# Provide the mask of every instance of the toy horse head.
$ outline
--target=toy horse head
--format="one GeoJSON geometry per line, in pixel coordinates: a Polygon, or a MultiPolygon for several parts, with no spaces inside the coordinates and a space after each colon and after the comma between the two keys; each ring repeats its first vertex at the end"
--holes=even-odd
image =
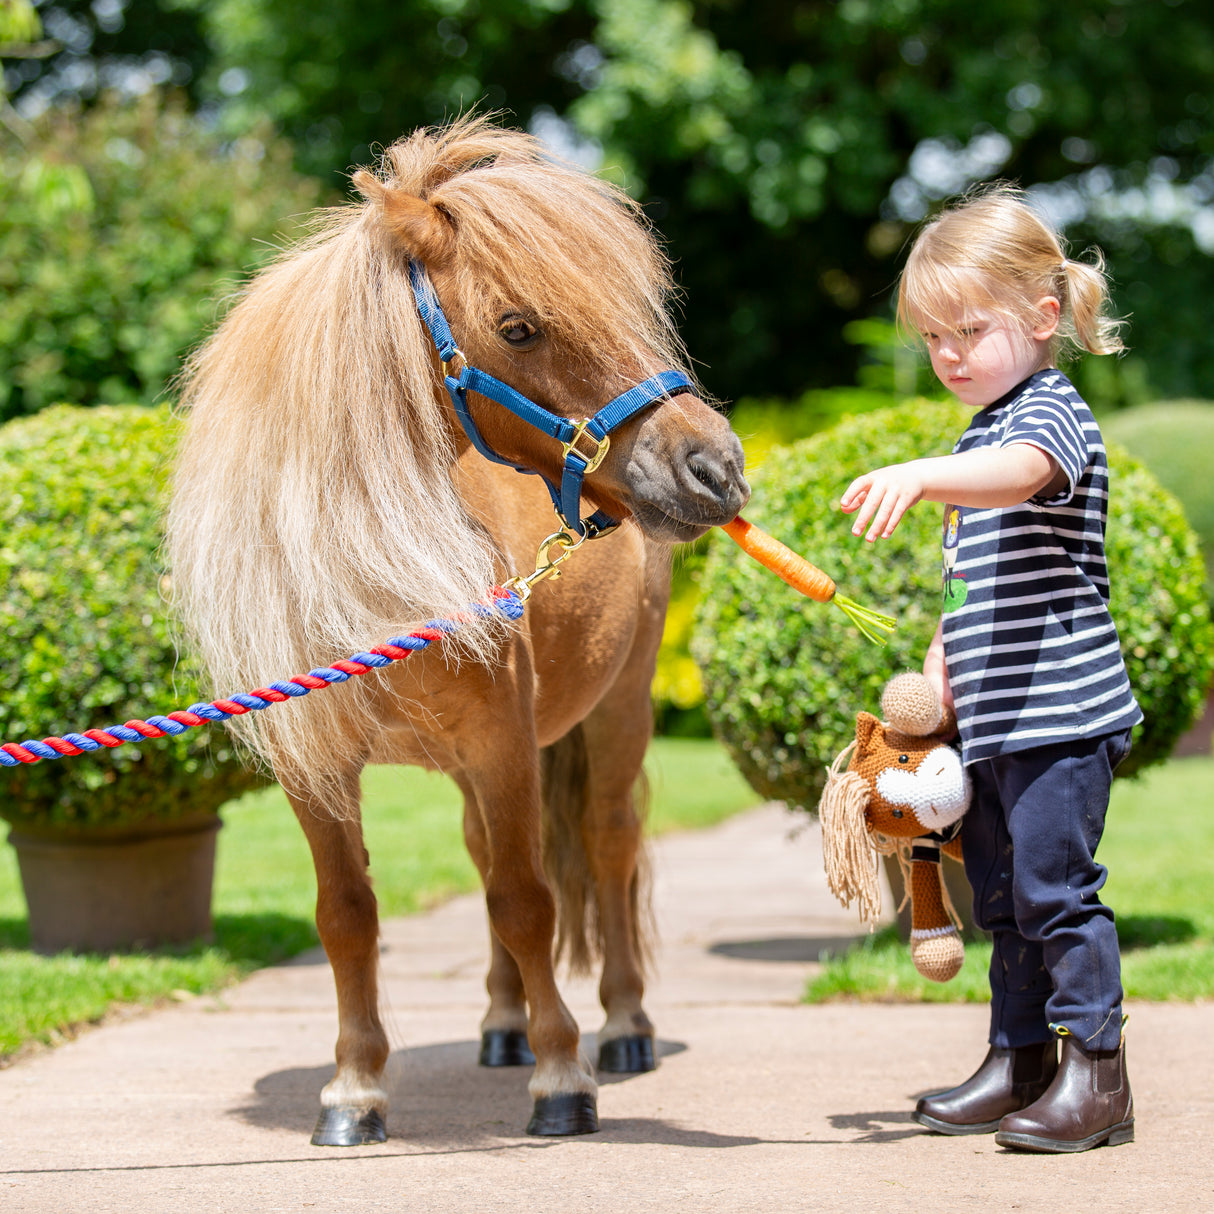
{"type": "Polygon", "coordinates": [[[912,903],[912,954],[918,971],[940,982],[956,975],[963,958],[963,948],[939,868],[942,848],[956,857],[960,821],[971,800],[971,785],[958,753],[946,741],[955,731],[955,718],[922,675],[908,673],[893,678],[881,697],[886,723],[866,711],[857,715],[855,741],[833,762],[819,806],[828,885],[846,908],[857,897],[861,918],[871,923],[880,915],[879,854],[897,854],[907,876],[906,889],[912,903]]]}
{"type": "Polygon", "coordinates": [[[950,709],[941,705],[927,680],[917,674],[903,674],[889,681],[881,701],[888,724],[864,711],[857,715],[855,747],[848,769],[863,781],[868,791],[864,814],[868,830],[892,838],[912,838],[946,829],[959,820],[969,803],[969,782],[957,751],[945,741],[955,733],[955,719],[950,709]]]}

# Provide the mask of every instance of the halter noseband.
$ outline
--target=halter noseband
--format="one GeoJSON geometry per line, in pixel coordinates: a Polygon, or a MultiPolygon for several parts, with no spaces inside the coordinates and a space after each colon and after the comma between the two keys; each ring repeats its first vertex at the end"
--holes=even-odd
{"type": "Polygon", "coordinates": [[[594,471],[608,452],[610,432],[653,403],[693,387],[689,378],[678,370],[669,370],[654,376],[614,398],[591,417],[577,422],[545,409],[499,379],[469,364],[456,342],[423,264],[410,260],[410,276],[418,311],[430,334],[442,363],[444,380],[458,418],[470,441],[483,457],[527,474],[541,475],[557,513],[567,529],[578,537],[600,537],[620,524],[601,509],[583,520],[580,516],[580,500],[584,475],[594,471]],[[536,471],[501,457],[488,446],[471,416],[466,398],[471,390],[500,404],[514,415],[562,444],[564,456],[560,485],[536,471]],[[451,365],[457,358],[462,365],[457,376],[451,373],[451,365]]]}

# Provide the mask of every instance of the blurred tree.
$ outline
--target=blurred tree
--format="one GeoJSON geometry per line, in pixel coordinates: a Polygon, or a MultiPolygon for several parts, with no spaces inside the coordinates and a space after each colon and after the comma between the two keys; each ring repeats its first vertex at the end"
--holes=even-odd
{"type": "MultiPolygon", "coordinates": [[[[21,109],[30,116],[52,104],[94,100],[106,91],[131,94],[144,94],[149,88],[167,84],[191,89],[191,98],[198,100],[194,85],[210,55],[196,11],[183,8],[172,0],[141,0],[134,6],[130,0],[43,0],[37,5],[50,53],[33,59],[25,55],[6,64],[6,78],[10,91],[19,96],[21,109]]],[[[6,6],[24,0],[0,0],[6,6]]]]}
{"type": "Polygon", "coordinates": [[[115,402],[151,403],[160,397],[185,352],[214,321],[220,295],[235,290],[238,276],[273,254],[272,238],[283,236],[284,222],[320,202],[318,183],[293,171],[290,145],[257,128],[229,146],[205,131],[180,103],[152,95],[124,105],[109,97],[82,115],[72,108],[51,109],[29,123],[28,138],[0,131],[0,422],[62,400],[81,405],[115,402]]]}
{"type": "MultiPolygon", "coordinates": [[[[310,8],[288,0],[148,0],[124,9],[124,0],[59,0],[41,10],[122,14],[133,46],[142,21],[196,21],[214,55],[194,69],[197,89],[238,129],[256,112],[268,112],[297,143],[300,167],[337,175],[410,128],[475,105],[509,109],[520,123],[558,136],[565,150],[599,150],[603,169],[643,200],[670,243],[686,293],[685,335],[719,395],[796,394],[808,387],[852,382],[861,354],[841,336],[847,321],[885,313],[904,245],[915,224],[942,198],[991,175],[1038,187],[1042,203],[1063,221],[1076,251],[1098,242],[1109,256],[1119,310],[1132,313],[1129,357],[1076,373],[1094,402],[1124,403],[1148,394],[1201,395],[1214,341],[1202,321],[1214,250],[1214,29],[1206,0],[1072,0],[1001,0],[976,8],[965,0],[341,0],[310,8]]],[[[196,63],[187,37],[178,57],[196,63]]]]}
{"type": "Polygon", "coordinates": [[[1064,223],[1076,248],[1098,240],[1109,254],[1120,309],[1133,311],[1132,354],[1101,385],[1103,398],[1141,394],[1146,365],[1155,384],[1175,394],[1196,392],[1213,344],[1202,320],[1214,253],[1214,139],[1209,84],[1214,75],[1214,28],[1206,3],[1173,0],[1151,5],[1082,0],[1061,7],[1044,0],[1009,0],[976,7],[961,0],[841,0],[836,4],[766,0],[598,0],[597,66],[571,116],[626,173],[629,187],[648,200],[678,256],[688,296],[686,327],[693,352],[714,352],[709,381],[729,396],[760,390],[791,395],[809,383],[848,382],[852,359],[841,336],[846,320],[878,310],[889,297],[905,240],[936,201],[994,174],[1050,188],[1041,198],[1064,223]]]}

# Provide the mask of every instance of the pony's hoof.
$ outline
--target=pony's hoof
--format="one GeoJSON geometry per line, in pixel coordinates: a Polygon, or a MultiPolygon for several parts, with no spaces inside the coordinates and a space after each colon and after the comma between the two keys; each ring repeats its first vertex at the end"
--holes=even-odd
{"type": "Polygon", "coordinates": [[[485,1031],[482,1035],[481,1046],[478,1061],[481,1066],[492,1067],[531,1066],[535,1064],[535,1057],[529,1046],[526,1034],[519,1030],[507,1030],[497,1029],[485,1031]]]}
{"type": "Polygon", "coordinates": [[[636,1035],[615,1038],[600,1044],[598,1059],[598,1070],[611,1073],[641,1073],[656,1070],[656,1064],[652,1037],[645,1035],[636,1035]]]}
{"type": "Polygon", "coordinates": [[[592,1093],[571,1093],[543,1097],[536,1100],[532,1117],[527,1127],[527,1133],[536,1136],[567,1136],[597,1132],[599,1128],[596,1098],[592,1093]]]}
{"type": "Polygon", "coordinates": [[[387,1140],[385,1123],[381,1114],[375,1109],[365,1111],[348,1107],[326,1107],[321,1110],[311,1141],[314,1146],[354,1146],[383,1143],[387,1140]]]}

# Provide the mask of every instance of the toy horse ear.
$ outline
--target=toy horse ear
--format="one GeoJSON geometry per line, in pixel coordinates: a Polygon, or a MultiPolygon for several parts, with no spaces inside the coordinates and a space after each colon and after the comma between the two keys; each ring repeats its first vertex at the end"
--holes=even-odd
{"type": "Polygon", "coordinates": [[[386,230],[410,256],[429,266],[440,264],[450,258],[454,251],[455,237],[451,221],[444,212],[430,203],[405,191],[389,187],[365,170],[359,170],[352,177],[353,184],[368,202],[379,207],[386,230]]]}
{"type": "Polygon", "coordinates": [[[856,731],[857,755],[869,752],[872,736],[882,728],[881,720],[866,711],[860,711],[856,718],[856,731]]]}

